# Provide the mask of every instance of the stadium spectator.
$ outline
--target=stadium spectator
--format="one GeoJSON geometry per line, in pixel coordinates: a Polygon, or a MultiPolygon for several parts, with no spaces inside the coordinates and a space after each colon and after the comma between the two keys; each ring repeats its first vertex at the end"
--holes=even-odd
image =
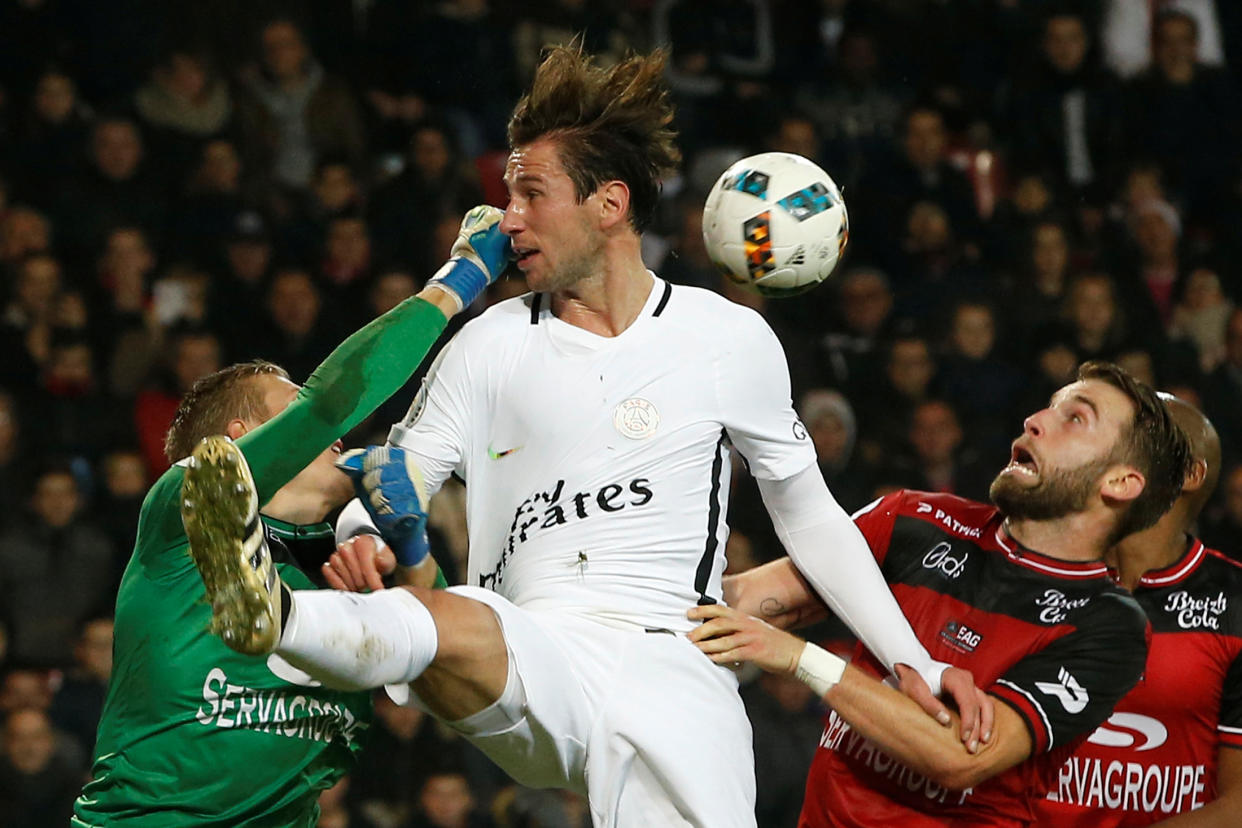
{"type": "Polygon", "coordinates": [[[812,691],[795,679],[765,673],[742,690],[742,696],[753,731],[756,769],[756,820],[758,828],[786,828],[796,824],[806,779],[822,727],[822,712],[812,691]]]}
{"type": "Polygon", "coordinates": [[[463,773],[450,770],[441,770],[433,773],[424,781],[418,799],[418,809],[406,828],[495,828],[491,818],[478,809],[467,779],[463,773]]]}
{"type": "Polygon", "coordinates": [[[962,172],[953,166],[946,157],[949,136],[943,113],[933,106],[917,102],[905,112],[897,144],[871,167],[852,199],[851,245],[855,246],[855,254],[874,259],[887,253],[892,240],[906,237],[912,208],[921,202],[937,205],[962,245],[968,249],[979,242],[979,220],[970,183],[962,172]]]}
{"type": "Polygon", "coordinates": [[[113,551],[106,535],[82,515],[82,496],[77,482],[68,468],[52,467],[32,480],[29,521],[9,528],[0,540],[0,601],[11,638],[10,649],[13,658],[31,665],[64,668],[72,664],[72,652],[79,625],[92,614],[107,608],[112,601],[111,586],[114,582],[113,551]]]}
{"type": "Polygon", "coordinates": [[[113,623],[110,617],[101,616],[86,619],[80,626],[78,637],[73,650],[73,666],[67,671],[54,692],[48,714],[57,729],[75,740],[85,758],[94,755],[95,737],[112,668],[113,623]]]}
{"type": "MultiPolygon", "coordinates": [[[[385,261],[402,263],[409,267],[422,267],[430,240],[429,230],[441,216],[460,213],[464,206],[479,202],[482,194],[473,171],[463,157],[450,126],[426,120],[415,127],[409,145],[405,166],[400,175],[382,184],[373,195],[368,207],[368,214],[373,231],[378,255],[385,261]]],[[[437,259],[443,255],[443,249],[436,248],[430,255],[437,259]]]]}
{"type": "Polygon", "coordinates": [[[73,797],[80,786],[84,766],[79,755],[75,758],[58,747],[56,735],[46,714],[33,708],[11,712],[3,722],[3,752],[0,756],[0,808],[6,828],[41,828],[52,825],[67,825],[71,816],[73,797]]]}
{"type": "Polygon", "coordinates": [[[76,80],[62,67],[52,66],[44,69],[36,80],[26,116],[19,128],[13,149],[12,173],[14,177],[14,188],[23,197],[46,206],[50,187],[76,171],[86,152],[92,110],[79,98],[76,80]]]}
{"type": "Polygon", "coordinates": [[[846,270],[829,290],[835,293],[833,318],[822,320],[818,333],[819,348],[814,351],[823,384],[843,391],[855,406],[877,393],[881,382],[883,359],[883,341],[890,333],[895,298],[888,276],[876,267],[856,267],[846,270]]]}
{"type": "Polygon", "coordinates": [[[1242,110],[1231,77],[1222,70],[1201,63],[1198,56],[1200,26],[1193,16],[1175,9],[1160,11],[1152,26],[1153,62],[1150,68],[1131,82],[1126,94],[1125,132],[1128,156],[1159,160],[1186,201],[1188,221],[1193,224],[1209,223],[1224,203],[1228,188],[1239,172],[1240,166],[1235,149],[1242,138],[1242,110]]]}
{"type": "Polygon", "coordinates": [[[1242,465],[1226,466],[1221,476],[1221,490],[1219,502],[1214,508],[1210,508],[1203,519],[1201,534],[1205,543],[1242,563],[1242,465]]]}
{"type": "Polygon", "coordinates": [[[843,30],[837,43],[835,64],[807,79],[801,79],[794,93],[795,104],[813,119],[823,139],[823,164],[844,192],[853,193],[872,164],[886,152],[896,138],[907,95],[904,89],[888,78],[882,47],[872,29],[858,27],[843,30]]]}
{"type": "Polygon", "coordinates": [[[214,60],[205,47],[187,42],[171,44],[164,49],[151,70],[147,80],[134,95],[134,107],[148,134],[152,153],[159,159],[162,173],[175,181],[183,181],[194,163],[202,145],[210,139],[222,137],[231,127],[234,117],[233,101],[227,82],[215,69],[214,60]]]}
{"type": "Polygon", "coordinates": [[[109,231],[120,225],[140,228],[150,238],[160,238],[167,216],[167,182],[160,179],[147,152],[141,131],[133,118],[118,114],[105,114],[92,123],[87,166],[64,180],[54,190],[48,207],[57,229],[57,249],[75,266],[85,265],[96,251],[104,247],[109,231]]]}
{"type": "Polygon", "coordinates": [[[239,123],[249,157],[246,165],[265,172],[285,196],[277,200],[278,207],[288,210],[291,200],[309,187],[317,161],[326,155],[341,155],[360,168],[366,152],[364,127],[354,95],[343,80],[326,72],[310,49],[301,26],[289,17],[276,17],[264,23],[258,32],[259,62],[242,74],[237,106],[239,123]]]}
{"type": "Polygon", "coordinates": [[[173,332],[163,352],[164,356],[147,386],[137,394],[133,407],[134,427],[145,465],[147,481],[155,481],[170,463],[165,454],[165,436],[172,423],[180,401],[197,380],[223,367],[221,347],[217,337],[208,330],[190,327],[173,332]]]}
{"type": "Polygon", "coordinates": [[[1234,304],[1225,293],[1218,270],[1208,266],[1199,266],[1191,270],[1183,285],[1177,302],[1173,307],[1167,335],[1174,341],[1185,341],[1192,345],[1199,359],[1198,367],[1204,375],[1210,374],[1225,358],[1225,333],[1234,304]]]}
{"type": "Polygon", "coordinates": [[[294,268],[287,268],[276,272],[268,289],[266,300],[267,320],[255,336],[254,352],[285,367],[291,377],[304,381],[340,339],[333,314],[324,312],[324,293],[305,270],[294,268]]]}
{"type": "Polygon", "coordinates": [[[1225,336],[1225,358],[1205,381],[1203,397],[1205,412],[1218,427],[1226,466],[1232,466],[1242,461],[1242,417],[1237,416],[1242,409],[1242,308],[1235,308],[1229,316],[1225,336]]]}
{"type": "Polygon", "coordinates": [[[1012,136],[1012,163],[1026,169],[1049,170],[1063,192],[1101,204],[1115,174],[1112,156],[1123,140],[1121,87],[1116,78],[1098,64],[1086,16],[1082,10],[1054,6],[1044,21],[1037,62],[1014,80],[1009,94],[1006,132],[1012,136]]]}

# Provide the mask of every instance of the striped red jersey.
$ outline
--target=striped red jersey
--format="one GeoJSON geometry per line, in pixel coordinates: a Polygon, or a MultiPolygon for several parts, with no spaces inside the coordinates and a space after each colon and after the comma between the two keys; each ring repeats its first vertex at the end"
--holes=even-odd
{"type": "MultiPolygon", "coordinates": [[[[967,791],[949,790],[896,762],[830,712],[808,779],[800,827],[898,825],[907,828],[953,825],[1024,825],[1033,818],[1033,802],[1052,786],[1059,766],[1140,678],[1147,651],[1148,623],[1131,595],[1114,584],[1103,562],[1065,562],[1022,548],[1006,532],[997,508],[947,495],[900,490],[879,500],[854,515],[904,613],[932,657],[971,670],[978,684],[1018,713],[1029,730],[1034,752],[1030,759],[967,791]]],[[[881,664],[860,645],[852,662],[876,677],[885,675],[881,664]]]]}
{"type": "Polygon", "coordinates": [[[1041,824],[1064,826],[1143,826],[1202,806],[1216,797],[1217,750],[1242,748],[1242,566],[1192,539],[1184,556],[1170,567],[1144,575],[1134,593],[1152,625],[1152,642],[1146,672],[1136,687],[1121,700],[1112,716],[1063,764],[1047,800],[1036,805],[1041,824]]]}

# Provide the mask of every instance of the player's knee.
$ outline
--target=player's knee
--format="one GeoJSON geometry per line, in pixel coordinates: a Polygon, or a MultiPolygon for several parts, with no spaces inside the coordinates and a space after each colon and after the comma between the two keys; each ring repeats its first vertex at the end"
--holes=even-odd
{"type": "Polygon", "coordinates": [[[412,593],[430,612],[437,629],[438,647],[434,665],[448,668],[455,664],[499,662],[502,668],[505,662],[506,649],[500,624],[493,610],[483,603],[447,591],[408,586],[403,588],[412,593]]]}

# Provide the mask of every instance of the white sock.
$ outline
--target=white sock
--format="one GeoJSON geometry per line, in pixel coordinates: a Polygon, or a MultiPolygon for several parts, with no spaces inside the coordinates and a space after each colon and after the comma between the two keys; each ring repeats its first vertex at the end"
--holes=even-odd
{"type": "Polygon", "coordinates": [[[292,590],[292,607],[276,650],[286,661],[317,679],[327,687],[343,690],[360,690],[412,681],[420,675],[434,659],[438,645],[436,625],[428,609],[407,589],[390,589],[365,595],[331,590],[292,590]]]}

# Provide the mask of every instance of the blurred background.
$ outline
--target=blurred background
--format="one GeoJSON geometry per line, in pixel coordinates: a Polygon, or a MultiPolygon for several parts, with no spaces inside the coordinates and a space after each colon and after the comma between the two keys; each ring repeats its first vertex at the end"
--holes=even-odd
{"type": "MultiPolygon", "coordinates": [[[[85,776],[111,662],[111,610],[145,490],[166,468],[162,440],[180,395],[199,377],[233,361],[262,357],[282,364],[299,383],[346,334],[416,291],[445,258],[463,212],[481,200],[504,206],[505,120],[546,45],[577,37],[606,64],[633,50],[664,46],[685,164],[665,185],[658,226],[643,239],[648,265],[667,280],[719,291],[762,312],[786,346],[795,401],[835,496],[850,510],[897,486],[983,497],[1027,414],[1089,358],[1114,359],[1145,380],[1202,406],[1220,430],[1227,466],[1199,529],[1208,545],[1242,556],[1242,214],[1242,4],[1220,0],[445,0],[248,0],[4,0],[0,5],[0,825],[75,797],[85,776]],[[723,282],[706,257],[699,228],[704,194],[732,160],[769,149],[812,157],[842,185],[851,216],[851,244],[834,280],[795,301],[765,301],[723,282]]],[[[323,796],[323,826],[588,826],[584,804],[571,795],[515,789],[483,757],[432,720],[382,699],[359,770],[323,796]]],[[[755,727],[761,828],[794,826],[822,715],[803,686],[766,676],[743,689],[755,727]]],[[[736,572],[781,554],[752,481],[738,462],[730,515],[729,567],[736,572]]],[[[452,580],[465,568],[463,491],[452,483],[434,500],[435,551],[452,580]]],[[[346,442],[381,441],[417,389],[418,376],[346,442]]],[[[519,279],[507,279],[470,310],[525,291],[519,279]]],[[[833,647],[849,644],[831,623],[810,633],[833,647]]]]}

